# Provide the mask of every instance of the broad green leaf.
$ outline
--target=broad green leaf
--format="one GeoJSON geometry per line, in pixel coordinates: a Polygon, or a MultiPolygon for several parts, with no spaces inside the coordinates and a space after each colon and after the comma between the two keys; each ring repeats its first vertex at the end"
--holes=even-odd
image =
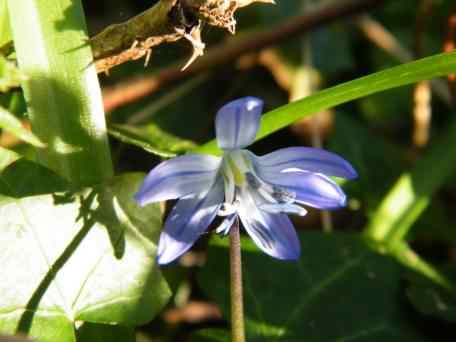
{"type": "MultiPolygon", "coordinates": [[[[106,324],[118,324],[133,326],[146,323],[160,311],[170,297],[170,291],[155,262],[156,243],[161,225],[161,213],[158,205],[151,205],[141,209],[132,199],[143,178],[144,174],[130,174],[114,178],[106,184],[76,192],[57,193],[19,198],[0,197],[0,247],[2,251],[0,258],[0,267],[6,276],[0,284],[0,333],[26,332],[39,341],[75,341],[74,324],[79,321],[106,324]]],[[[0,180],[8,182],[8,178],[0,176],[0,180]]]]}
{"type": "MultiPolygon", "coordinates": [[[[451,292],[444,289],[427,278],[415,273],[409,273],[408,278],[409,283],[407,290],[407,296],[414,307],[421,313],[428,316],[434,316],[450,322],[456,322],[456,291],[451,292]]],[[[452,279],[453,284],[456,284],[456,267],[445,267],[441,272],[451,279],[452,279]]]]}
{"type": "MultiPolygon", "coordinates": [[[[13,151],[4,148],[0,146],[0,172],[1,172],[8,166],[13,163],[20,158],[20,155],[13,151]]],[[[1,188],[1,183],[0,186],[1,188]]]]}
{"type": "Polygon", "coordinates": [[[12,40],[11,33],[10,24],[6,0],[0,0],[0,48],[4,47],[7,44],[12,40]]]}
{"type": "Polygon", "coordinates": [[[86,25],[81,0],[7,0],[8,8],[18,65],[25,78],[21,83],[27,103],[29,115],[34,134],[48,147],[37,151],[38,159],[46,166],[76,184],[95,184],[111,177],[113,172],[100,87],[94,64],[86,30],[86,25]]]}
{"type": "Polygon", "coordinates": [[[77,329],[77,342],[136,342],[135,332],[134,328],[115,325],[109,325],[89,323],[84,323],[81,327],[77,329]]]}
{"type": "MultiPolygon", "coordinates": [[[[265,114],[262,118],[261,125],[256,138],[260,139],[287,126],[297,120],[332,107],[369,95],[382,91],[428,79],[445,75],[456,71],[456,51],[449,53],[439,54],[401,65],[363,77],[321,91],[313,95],[278,108],[265,114]]],[[[194,150],[195,152],[202,153],[221,153],[214,140],[194,150]]]]}
{"type": "Polygon", "coordinates": [[[139,147],[151,153],[168,158],[173,157],[180,153],[182,153],[195,147],[196,145],[192,142],[186,139],[182,139],[163,130],[159,127],[153,124],[149,124],[143,127],[139,127],[117,124],[109,124],[108,131],[110,135],[125,143],[131,144],[139,147]]]}
{"type": "Polygon", "coordinates": [[[20,86],[20,83],[24,78],[13,62],[7,60],[4,56],[0,55],[0,92],[6,92],[13,88],[16,88],[20,86]]]}
{"type": "MultiPolygon", "coordinates": [[[[307,233],[301,235],[302,254],[298,262],[285,262],[276,260],[260,252],[250,239],[242,239],[243,255],[243,269],[246,323],[246,328],[249,341],[362,341],[421,341],[420,337],[411,327],[402,304],[398,300],[400,285],[401,267],[391,259],[372,252],[358,237],[351,234],[339,234],[307,233]]],[[[200,274],[199,282],[208,295],[220,305],[226,317],[229,317],[229,268],[227,239],[216,238],[209,252],[207,265],[200,274]]]]}
{"type": "Polygon", "coordinates": [[[0,176],[0,195],[17,198],[48,194],[52,192],[63,192],[68,191],[73,187],[70,183],[57,175],[52,171],[34,162],[21,158],[4,169],[0,176]]]}
{"type": "Polygon", "coordinates": [[[44,144],[31,132],[24,128],[22,124],[19,119],[18,119],[12,114],[4,108],[0,107],[0,128],[8,131],[15,135],[20,139],[25,141],[37,147],[44,147],[44,144]]]}

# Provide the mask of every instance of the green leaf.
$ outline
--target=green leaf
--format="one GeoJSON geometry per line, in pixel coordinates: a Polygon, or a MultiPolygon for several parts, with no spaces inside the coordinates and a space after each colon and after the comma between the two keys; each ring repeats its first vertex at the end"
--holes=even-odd
{"type": "Polygon", "coordinates": [[[7,44],[12,40],[8,11],[7,6],[7,0],[0,0],[0,19],[1,17],[0,24],[0,48],[4,47],[7,44]]]}
{"type": "MultiPolygon", "coordinates": [[[[409,283],[406,294],[408,298],[417,311],[423,314],[437,317],[450,322],[456,322],[456,299],[455,294],[443,288],[429,279],[417,273],[409,273],[408,278],[409,283]]],[[[441,272],[451,279],[452,279],[453,284],[456,284],[456,267],[445,267],[441,272]]]]}
{"type": "Polygon", "coordinates": [[[21,82],[24,78],[13,62],[7,60],[4,56],[0,55],[0,92],[6,92],[11,89],[19,87],[21,82]]]}
{"type": "Polygon", "coordinates": [[[108,142],[101,92],[86,31],[86,25],[81,0],[7,0],[14,42],[18,63],[25,78],[21,84],[23,89],[33,132],[48,147],[37,151],[38,159],[47,167],[76,184],[95,184],[111,177],[113,173],[111,158],[108,142]]]}
{"type": "Polygon", "coordinates": [[[0,333],[27,333],[41,341],[75,341],[74,324],[79,321],[106,324],[119,324],[133,326],[148,322],[163,308],[170,296],[170,291],[155,262],[156,243],[161,225],[161,213],[158,204],[140,208],[132,198],[143,180],[144,174],[128,174],[111,180],[105,184],[75,192],[58,193],[20,198],[0,197],[0,228],[1,244],[0,267],[6,276],[0,284],[0,333]]]}
{"type": "Polygon", "coordinates": [[[114,124],[110,124],[108,130],[110,135],[125,143],[131,144],[139,147],[151,153],[167,158],[173,157],[180,153],[193,149],[196,145],[189,140],[180,138],[165,131],[156,125],[151,124],[141,127],[137,127],[128,125],[114,124]]]}
{"type": "MultiPolygon", "coordinates": [[[[287,126],[295,121],[310,115],[347,102],[356,99],[382,91],[428,79],[445,75],[456,71],[456,50],[455,52],[439,54],[395,67],[347,82],[324,90],[300,100],[278,108],[265,114],[262,118],[261,125],[256,138],[260,139],[287,126]]],[[[210,153],[219,154],[220,152],[214,139],[208,143],[194,150],[195,152],[202,153],[210,153]]]]}
{"type": "Polygon", "coordinates": [[[34,134],[23,127],[21,121],[8,111],[2,107],[0,107],[0,128],[8,131],[15,135],[20,139],[29,143],[37,147],[44,147],[44,145],[34,134]]]}
{"type": "MultiPolygon", "coordinates": [[[[0,172],[1,172],[8,166],[13,163],[20,158],[20,155],[13,151],[4,148],[0,146],[0,172]]],[[[0,186],[1,188],[1,183],[0,186]]]]}
{"type": "MultiPolygon", "coordinates": [[[[403,308],[397,297],[400,286],[401,267],[391,259],[374,253],[356,236],[349,234],[338,234],[309,233],[301,235],[302,254],[298,262],[285,262],[276,260],[260,252],[250,239],[243,239],[243,268],[246,326],[249,341],[370,341],[420,341],[421,339],[411,327],[403,308]]],[[[220,305],[226,317],[229,317],[229,272],[227,239],[216,238],[208,256],[208,264],[199,275],[199,281],[206,293],[220,305]]]]}
{"type": "Polygon", "coordinates": [[[77,331],[77,341],[80,342],[136,342],[135,331],[133,328],[115,325],[108,325],[89,323],[84,323],[77,331]]]}
{"type": "Polygon", "coordinates": [[[198,331],[196,333],[192,335],[191,341],[194,342],[229,342],[230,340],[230,335],[228,331],[227,330],[217,329],[206,329],[198,331]]]}
{"type": "Polygon", "coordinates": [[[383,244],[390,249],[394,249],[396,244],[401,244],[410,229],[422,213],[429,205],[432,196],[451,174],[456,166],[456,120],[450,126],[445,134],[436,142],[430,148],[410,172],[406,172],[401,175],[380,204],[371,219],[364,233],[365,237],[378,244],[383,244]]]}
{"type": "Polygon", "coordinates": [[[72,185],[66,180],[60,177],[50,170],[34,162],[24,159],[19,159],[4,169],[0,176],[0,195],[18,198],[48,194],[51,192],[65,192],[72,188],[72,185]]]}

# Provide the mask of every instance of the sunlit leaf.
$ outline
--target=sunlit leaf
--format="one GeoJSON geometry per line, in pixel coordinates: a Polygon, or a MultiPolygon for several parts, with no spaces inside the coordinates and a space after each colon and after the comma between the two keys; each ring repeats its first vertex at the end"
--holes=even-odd
{"type": "Polygon", "coordinates": [[[0,128],[10,132],[15,135],[20,139],[25,141],[37,147],[44,147],[44,145],[32,132],[28,131],[16,117],[4,108],[0,107],[0,128]]]}
{"type": "Polygon", "coordinates": [[[8,166],[13,163],[20,158],[20,155],[13,151],[0,147],[0,172],[2,171],[8,166]]]}
{"type": "Polygon", "coordinates": [[[20,86],[20,83],[23,78],[22,74],[20,72],[17,68],[14,63],[6,59],[4,56],[0,55],[0,92],[6,92],[13,88],[16,88],[20,86]]]}
{"type": "MultiPolygon", "coordinates": [[[[106,184],[76,192],[64,192],[20,198],[0,197],[0,247],[2,251],[0,258],[0,267],[6,276],[0,284],[0,333],[28,333],[39,341],[75,341],[75,322],[80,321],[107,324],[118,324],[133,326],[146,323],[160,311],[169,298],[170,290],[155,263],[156,242],[161,224],[161,213],[158,205],[151,205],[146,208],[138,207],[132,197],[143,178],[143,174],[128,174],[114,179],[106,184]]],[[[11,178],[1,175],[0,181],[7,184],[11,178]]],[[[16,178],[20,178],[22,174],[16,173],[16,178]]],[[[14,184],[9,184],[10,189],[14,189],[14,184]]]]}
{"type": "Polygon", "coordinates": [[[182,139],[159,128],[158,126],[151,124],[141,127],[117,124],[109,124],[108,131],[110,135],[123,142],[137,146],[151,153],[164,157],[173,157],[196,146],[193,142],[185,139],[182,139]]]}
{"type": "Polygon", "coordinates": [[[447,132],[437,141],[433,145],[417,163],[411,171],[403,173],[397,180],[386,196],[384,198],[372,217],[365,231],[365,236],[370,240],[386,244],[392,246],[397,243],[401,243],[410,229],[422,213],[428,206],[432,196],[451,174],[456,166],[456,120],[448,128],[447,132]]]}
{"type": "Polygon", "coordinates": [[[113,170],[107,136],[101,93],[86,30],[85,16],[83,10],[81,0],[7,0],[15,49],[20,70],[26,77],[21,83],[33,132],[47,147],[37,151],[38,157],[46,166],[75,183],[84,185],[97,183],[112,176],[113,170]]]}
{"type": "MultiPolygon", "coordinates": [[[[249,341],[268,341],[277,340],[290,342],[309,341],[421,341],[419,335],[411,329],[405,309],[399,301],[401,268],[391,259],[374,253],[356,236],[349,234],[339,234],[307,233],[301,235],[302,254],[298,262],[284,262],[273,259],[258,251],[250,239],[242,239],[246,327],[249,341]]],[[[229,317],[229,273],[227,239],[216,238],[209,252],[208,264],[200,274],[199,281],[206,293],[220,305],[226,317],[229,317]]]]}
{"type": "Polygon", "coordinates": [[[7,44],[12,40],[10,27],[8,11],[7,10],[7,1],[5,0],[0,0],[0,19],[1,17],[0,24],[0,48],[4,47],[7,44]]]}
{"type": "MultiPolygon", "coordinates": [[[[428,79],[445,75],[456,71],[456,50],[455,52],[436,55],[401,65],[344,83],[324,90],[300,100],[278,108],[265,114],[262,118],[261,126],[256,138],[260,139],[289,125],[297,120],[332,107],[369,95],[382,91],[428,79]]],[[[214,140],[194,150],[201,153],[221,153],[214,140]]]]}

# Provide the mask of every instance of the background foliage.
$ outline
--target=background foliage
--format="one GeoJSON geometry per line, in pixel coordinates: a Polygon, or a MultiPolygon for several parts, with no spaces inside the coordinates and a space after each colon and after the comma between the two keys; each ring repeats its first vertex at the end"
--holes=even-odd
{"type": "MultiPolygon", "coordinates": [[[[440,54],[456,40],[456,8],[451,0],[370,1],[375,5],[348,17],[344,14],[291,35],[280,34],[268,45],[215,65],[203,61],[198,73],[178,71],[192,51],[186,40],[154,48],[149,65],[145,69],[143,60],[128,62],[97,78],[86,39],[112,23],[122,22],[157,2],[140,0],[81,1],[59,0],[0,0],[0,266],[4,274],[0,287],[0,334],[28,334],[40,341],[229,341],[229,280],[226,240],[209,233],[177,264],[159,270],[154,261],[156,243],[168,206],[138,207],[131,198],[148,170],[165,158],[188,152],[215,153],[213,118],[219,106],[232,99],[248,95],[264,98],[266,108],[254,153],[263,154],[284,146],[320,144],[350,161],[359,173],[359,179],[342,185],[350,198],[346,209],[324,214],[311,210],[307,217],[293,219],[301,240],[303,255],[298,263],[280,263],[259,252],[248,238],[242,240],[248,341],[438,341],[455,329],[456,322],[454,184],[456,164],[455,82],[448,74],[456,73],[456,53],[440,54]]],[[[203,27],[207,58],[215,47],[222,50],[269,30],[280,33],[283,23],[302,15],[323,16],[325,6],[345,6],[343,1],[278,1],[276,6],[256,4],[237,11],[237,35],[233,37],[215,27],[203,27]]]]}

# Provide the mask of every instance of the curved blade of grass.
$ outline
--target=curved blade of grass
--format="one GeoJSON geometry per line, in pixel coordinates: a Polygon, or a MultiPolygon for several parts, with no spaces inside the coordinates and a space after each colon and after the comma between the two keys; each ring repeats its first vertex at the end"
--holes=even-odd
{"type": "MultiPolygon", "coordinates": [[[[313,95],[278,108],[265,114],[262,118],[261,126],[256,138],[257,140],[283,128],[297,120],[332,107],[369,95],[382,91],[428,79],[446,75],[456,71],[456,50],[455,52],[439,54],[409,63],[401,65],[363,77],[321,91],[313,95]]],[[[193,150],[193,152],[204,153],[220,154],[215,139],[193,150]]]]}
{"type": "Polygon", "coordinates": [[[48,146],[37,151],[39,161],[59,174],[77,184],[85,184],[96,183],[112,176],[113,172],[100,89],[96,72],[92,62],[92,55],[88,40],[81,0],[7,0],[15,48],[20,70],[27,78],[22,82],[33,132],[48,146]]]}

